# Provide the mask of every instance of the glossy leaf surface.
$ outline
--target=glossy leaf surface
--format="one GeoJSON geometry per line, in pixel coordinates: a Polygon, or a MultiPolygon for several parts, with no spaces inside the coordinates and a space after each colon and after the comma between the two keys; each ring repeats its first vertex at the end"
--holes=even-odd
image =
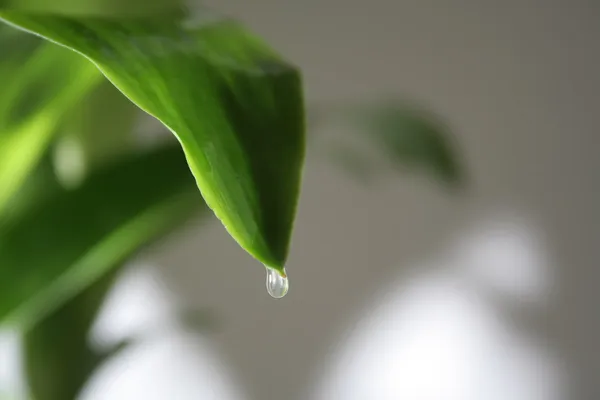
{"type": "Polygon", "coordinates": [[[179,139],[203,197],[239,244],[264,264],[276,269],[282,269],[286,260],[299,189],[304,150],[304,121],[300,79],[298,71],[284,62],[271,50],[237,23],[205,14],[193,21],[174,17],[121,19],[81,18],[1,11],[0,18],[79,52],[94,62],[113,84],[138,106],[164,123],[179,139]]]}

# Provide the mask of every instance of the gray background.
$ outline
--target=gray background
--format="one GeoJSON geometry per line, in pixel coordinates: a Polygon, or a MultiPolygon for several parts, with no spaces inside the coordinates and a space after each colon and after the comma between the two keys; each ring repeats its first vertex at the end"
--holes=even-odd
{"type": "MultiPolygon", "coordinates": [[[[470,182],[466,194],[449,194],[437,184],[418,175],[406,174],[368,188],[327,162],[320,152],[319,139],[310,144],[303,189],[288,269],[292,289],[287,297],[277,302],[266,295],[262,267],[240,250],[219,225],[196,223],[147,255],[160,266],[167,285],[189,305],[216,313],[219,328],[211,336],[249,395],[257,399],[301,399],[329,355],[361,312],[369,314],[369,300],[403,269],[421,262],[462,231],[465,222],[499,209],[515,210],[530,219],[543,231],[555,274],[549,311],[536,326],[568,367],[570,399],[600,398],[600,351],[596,350],[600,333],[599,292],[600,226],[600,162],[597,137],[600,100],[600,4],[596,1],[548,1],[346,0],[221,0],[208,3],[242,20],[303,69],[309,103],[372,99],[394,93],[419,102],[442,116],[454,130],[470,182]]],[[[333,130],[319,133],[334,138],[344,134],[333,130]]]]}

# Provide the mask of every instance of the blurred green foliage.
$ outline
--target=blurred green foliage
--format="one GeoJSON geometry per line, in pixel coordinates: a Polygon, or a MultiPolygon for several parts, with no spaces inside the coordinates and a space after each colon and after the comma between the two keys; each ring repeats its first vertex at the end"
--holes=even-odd
{"type": "MultiPolygon", "coordinates": [[[[110,354],[98,354],[88,343],[89,328],[120,267],[138,250],[169,233],[194,215],[210,215],[198,189],[235,239],[256,258],[276,269],[283,269],[291,235],[304,151],[304,123],[302,89],[299,72],[234,21],[218,19],[213,12],[195,20],[185,19],[177,1],[63,0],[51,3],[44,0],[8,0],[1,4],[0,17],[70,48],[87,57],[0,22],[0,250],[0,323],[17,325],[24,333],[26,375],[32,400],[74,400],[94,369],[110,354]],[[175,134],[181,146],[170,142],[148,151],[138,147],[132,135],[142,110],[158,119],[175,134]]],[[[350,122],[363,142],[372,144],[397,165],[425,169],[444,182],[455,185],[464,178],[446,129],[429,116],[403,104],[387,102],[348,108],[345,112],[319,110],[325,121],[350,122]]],[[[348,172],[357,176],[372,171],[371,162],[360,146],[351,149],[344,143],[334,143],[334,153],[340,155],[348,172]]]]}

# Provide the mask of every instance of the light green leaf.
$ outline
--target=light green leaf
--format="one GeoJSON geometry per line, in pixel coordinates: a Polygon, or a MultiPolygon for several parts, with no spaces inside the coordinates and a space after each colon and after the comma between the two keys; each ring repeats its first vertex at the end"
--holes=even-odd
{"type": "Polygon", "coordinates": [[[138,106],[164,123],[179,139],[203,197],[239,244],[266,265],[282,271],[286,259],[299,189],[304,150],[304,119],[300,77],[298,71],[284,62],[271,50],[237,23],[213,18],[207,14],[200,20],[192,21],[175,18],[113,19],[68,17],[0,11],[0,18],[79,52],[94,62],[107,78],[138,106]]]}
{"type": "Polygon", "coordinates": [[[28,327],[127,259],[142,246],[173,228],[203,204],[179,147],[172,147],[130,158],[94,174],[74,191],[62,190],[8,223],[0,226],[0,322],[18,324],[22,327],[28,327]]]}
{"type": "MultiPolygon", "coordinates": [[[[48,43],[44,43],[28,52],[16,50],[6,54],[0,62],[0,84],[2,88],[0,92],[0,212],[3,212],[8,202],[35,166],[44,153],[59,125],[61,118],[68,109],[76,104],[101,78],[101,74],[86,62],[68,51],[48,43]]],[[[12,43],[15,47],[25,35],[20,34],[12,43]]],[[[27,49],[27,40],[23,44],[27,49]]]]}

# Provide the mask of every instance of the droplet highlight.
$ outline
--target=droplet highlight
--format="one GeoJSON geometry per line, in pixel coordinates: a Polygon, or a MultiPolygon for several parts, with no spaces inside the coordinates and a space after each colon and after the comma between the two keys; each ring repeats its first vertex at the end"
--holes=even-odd
{"type": "Polygon", "coordinates": [[[266,281],[266,285],[268,293],[274,298],[280,298],[284,297],[287,293],[289,288],[289,283],[285,269],[282,273],[276,270],[268,267],[266,268],[267,274],[266,281]]]}

